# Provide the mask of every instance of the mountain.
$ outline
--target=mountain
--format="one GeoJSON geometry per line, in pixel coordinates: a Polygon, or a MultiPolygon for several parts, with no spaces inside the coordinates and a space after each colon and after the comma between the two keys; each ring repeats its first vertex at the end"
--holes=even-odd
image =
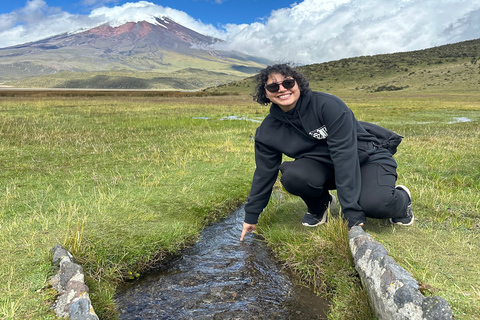
{"type": "MultiPolygon", "coordinates": [[[[115,27],[105,24],[86,31],[56,35],[42,40],[0,49],[0,81],[20,80],[33,86],[54,86],[58,87],[75,84],[85,87],[91,86],[90,78],[106,77],[110,80],[120,78],[133,87],[137,78],[146,80],[151,86],[153,78],[171,77],[171,73],[184,69],[193,71],[192,77],[199,69],[214,72],[224,81],[230,81],[248,76],[267,64],[267,60],[231,51],[217,51],[210,48],[211,45],[222,40],[198,33],[185,27],[166,17],[155,18],[155,23],[145,22],[131,22],[115,27]],[[39,76],[43,77],[32,79],[39,76]]],[[[94,81],[96,86],[101,86],[102,81],[94,81]]],[[[181,84],[177,84],[178,89],[184,89],[181,84]]],[[[145,87],[145,80],[141,85],[141,89],[145,87]]],[[[190,84],[187,89],[193,89],[190,84]]]]}
{"type": "MultiPolygon", "coordinates": [[[[447,91],[456,92],[478,92],[480,88],[480,38],[421,50],[349,58],[317,64],[301,66],[297,68],[308,80],[313,90],[339,93],[344,92],[364,92],[373,93],[383,91],[428,91],[443,92],[447,91]]],[[[206,89],[208,91],[251,93],[255,85],[252,76],[238,81],[206,89]]]]}

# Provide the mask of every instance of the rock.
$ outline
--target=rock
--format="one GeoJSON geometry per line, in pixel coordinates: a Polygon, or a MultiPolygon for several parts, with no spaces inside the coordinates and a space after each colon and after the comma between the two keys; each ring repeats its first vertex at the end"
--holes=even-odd
{"type": "Polygon", "coordinates": [[[406,270],[401,267],[389,256],[387,251],[381,244],[376,241],[368,234],[363,231],[362,227],[356,226],[349,231],[349,241],[350,247],[354,260],[356,269],[367,292],[371,302],[379,319],[392,320],[442,320],[453,319],[452,311],[446,300],[439,297],[425,297],[418,289],[418,283],[406,270]]]}
{"type": "Polygon", "coordinates": [[[51,251],[53,253],[52,264],[58,268],[60,267],[60,263],[62,260],[73,261],[73,256],[65,249],[60,245],[56,244],[51,251]]]}
{"type": "Polygon", "coordinates": [[[69,308],[69,312],[71,319],[80,320],[98,320],[98,317],[96,316],[92,307],[89,299],[78,299],[71,304],[69,308]]]}
{"type": "Polygon", "coordinates": [[[447,320],[452,319],[451,314],[452,314],[451,309],[447,301],[441,297],[433,296],[425,298],[423,302],[422,307],[424,314],[425,319],[432,320],[447,320]]]}
{"type": "Polygon", "coordinates": [[[99,319],[94,310],[88,294],[89,290],[84,281],[84,277],[83,268],[73,261],[73,256],[65,249],[57,243],[52,250],[53,255],[52,264],[59,269],[56,274],[49,281],[52,286],[59,294],[54,306],[57,317],[69,317],[73,320],[97,320],[99,319]]]}

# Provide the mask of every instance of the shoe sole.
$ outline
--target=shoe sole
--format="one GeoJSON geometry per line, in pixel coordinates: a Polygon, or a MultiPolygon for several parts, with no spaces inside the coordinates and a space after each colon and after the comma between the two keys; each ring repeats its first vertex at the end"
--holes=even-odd
{"type": "Polygon", "coordinates": [[[302,225],[308,227],[315,227],[319,225],[325,224],[326,222],[326,218],[327,214],[324,214],[324,216],[317,224],[311,225],[313,224],[303,223],[302,221],[302,225]]]}

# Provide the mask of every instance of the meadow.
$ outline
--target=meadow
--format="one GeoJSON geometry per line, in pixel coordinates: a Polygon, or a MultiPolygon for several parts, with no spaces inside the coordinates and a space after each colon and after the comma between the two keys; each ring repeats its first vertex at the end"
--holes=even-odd
{"type": "MultiPolygon", "coordinates": [[[[56,319],[49,307],[56,294],[47,284],[52,273],[50,249],[57,243],[64,245],[84,267],[93,304],[101,319],[115,319],[114,293],[118,285],[149,270],[195,241],[204,226],[227,214],[246,199],[254,169],[253,138],[258,122],[268,113],[268,108],[255,104],[248,95],[183,94],[175,96],[136,93],[131,95],[114,93],[106,94],[16,94],[0,95],[0,282],[0,319],[56,319]]],[[[365,93],[337,92],[353,110],[358,119],[384,125],[405,137],[395,157],[399,165],[399,182],[412,190],[416,223],[410,227],[393,226],[384,221],[369,220],[364,229],[384,245],[394,258],[421,283],[424,293],[442,296],[450,303],[457,319],[480,318],[480,213],[480,125],[480,98],[476,92],[421,92],[404,90],[396,92],[365,93]]],[[[330,319],[372,319],[372,312],[354,270],[348,249],[346,226],[340,218],[339,208],[332,210],[329,224],[320,228],[306,230],[299,224],[306,207],[294,197],[285,194],[281,199],[272,200],[259,222],[259,233],[263,235],[274,253],[304,283],[331,299],[330,319]]]]}
{"type": "MultiPolygon", "coordinates": [[[[476,319],[480,318],[480,193],[480,103],[479,94],[470,92],[437,92],[413,92],[370,94],[339,92],[339,96],[352,108],[358,119],[382,125],[404,136],[395,158],[398,164],[398,183],[408,186],[412,192],[413,206],[416,222],[409,227],[395,226],[384,220],[368,219],[364,230],[385,246],[391,256],[419,282],[419,288],[424,295],[436,295],[445,298],[451,306],[456,319],[476,319]]],[[[295,197],[285,194],[282,201],[278,201],[264,213],[260,231],[286,265],[299,271],[299,280],[323,290],[332,301],[329,319],[374,319],[374,315],[366,305],[366,297],[351,265],[345,263],[350,257],[346,236],[346,227],[341,221],[338,207],[332,210],[329,223],[313,232],[306,230],[298,223],[306,210],[305,205],[295,197]]]]}

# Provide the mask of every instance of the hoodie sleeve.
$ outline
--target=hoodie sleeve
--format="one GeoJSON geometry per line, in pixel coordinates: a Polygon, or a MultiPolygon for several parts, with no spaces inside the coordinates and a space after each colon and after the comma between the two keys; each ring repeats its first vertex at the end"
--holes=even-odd
{"type": "Polygon", "coordinates": [[[263,144],[258,137],[258,129],[257,131],[255,142],[255,155],[256,169],[253,177],[251,189],[245,207],[245,222],[251,224],[257,224],[260,214],[267,205],[269,201],[273,186],[275,184],[278,174],[278,169],[281,163],[282,157],[282,153],[272,149],[263,144]]]}
{"type": "Polygon", "coordinates": [[[333,97],[324,104],[322,113],[328,133],[327,143],[335,171],[335,181],[337,189],[337,193],[345,219],[348,220],[349,227],[366,222],[366,217],[359,203],[361,188],[361,175],[357,149],[357,141],[356,120],[352,112],[340,99],[333,97]]]}

